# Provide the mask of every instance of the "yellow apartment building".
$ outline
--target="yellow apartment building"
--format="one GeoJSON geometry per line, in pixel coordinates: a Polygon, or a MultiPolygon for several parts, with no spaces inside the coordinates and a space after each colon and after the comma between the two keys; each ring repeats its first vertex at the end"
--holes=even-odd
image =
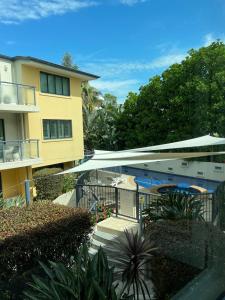
{"type": "Polygon", "coordinates": [[[4,198],[12,197],[16,195],[24,193],[24,179],[32,179],[32,170],[40,167],[49,166],[60,165],[66,168],[73,166],[75,161],[83,158],[84,149],[83,142],[83,130],[82,109],[81,86],[82,82],[97,79],[97,76],[78,70],[74,70],[63,66],[31,57],[23,57],[21,56],[11,57],[0,55],[0,188],[4,198]]]}

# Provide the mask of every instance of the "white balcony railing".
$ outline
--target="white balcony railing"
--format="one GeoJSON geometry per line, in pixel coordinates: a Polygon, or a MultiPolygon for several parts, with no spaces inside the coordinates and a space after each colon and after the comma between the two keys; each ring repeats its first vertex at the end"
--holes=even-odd
{"type": "Polygon", "coordinates": [[[28,105],[36,106],[35,91],[35,87],[34,87],[27,85],[20,84],[8,82],[0,81],[0,104],[9,105],[25,105],[30,106],[28,105]]]}
{"type": "Polygon", "coordinates": [[[35,159],[39,158],[39,141],[37,140],[21,140],[17,141],[0,141],[0,163],[12,162],[16,162],[26,160],[35,159]]]}

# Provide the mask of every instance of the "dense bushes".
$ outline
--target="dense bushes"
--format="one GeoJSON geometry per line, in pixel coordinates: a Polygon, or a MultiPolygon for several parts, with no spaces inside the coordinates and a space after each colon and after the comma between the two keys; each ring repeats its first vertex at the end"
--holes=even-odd
{"type": "Polygon", "coordinates": [[[74,299],[95,300],[93,299],[104,300],[117,300],[116,290],[114,282],[114,267],[110,266],[107,257],[101,247],[92,259],[88,252],[88,248],[86,246],[81,248],[74,262],[74,265],[70,268],[60,263],[50,262],[48,266],[41,264],[44,272],[46,276],[39,277],[33,276],[33,281],[30,285],[29,289],[25,291],[26,299],[34,300],[35,299],[58,299],[63,300],[74,299]]]}
{"type": "Polygon", "coordinates": [[[176,221],[166,220],[162,220],[157,222],[149,222],[144,230],[149,236],[150,241],[153,242],[156,248],[155,252],[150,264],[151,277],[154,287],[155,296],[157,300],[169,299],[188,283],[191,280],[207,265],[207,250],[205,242],[206,240],[206,234],[205,223],[183,220],[176,221]]]}
{"type": "Polygon", "coordinates": [[[154,243],[158,250],[157,251],[160,255],[164,255],[172,258],[178,261],[192,265],[198,268],[203,269],[208,263],[208,252],[207,243],[208,237],[207,230],[207,225],[204,223],[193,221],[189,221],[188,224],[186,220],[184,221],[167,221],[153,222],[149,223],[146,229],[150,236],[151,241],[154,243]]]}
{"type": "Polygon", "coordinates": [[[63,170],[59,168],[45,168],[35,172],[33,175],[34,180],[37,194],[37,199],[40,200],[53,200],[59,196],[62,192],[63,188],[63,177],[62,175],[58,176],[53,176],[53,174],[57,174],[63,170]]]}
{"type": "Polygon", "coordinates": [[[77,178],[77,174],[76,173],[73,173],[69,174],[65,174],[63,178],[63,191],[61,192],[66,193],[74,189],[76,182],[77,178]]]}
{"type": "Polygon", "coordinates": [[[30,206],[25,208],[13,208],[0,211],[0,280],[7,280],[34,268],[38,265],[38,260],[45,262],[50,259],[68,264],[70,260],[71,255],[74,255],[75,251],[80,245],[82,241],[87,240],[89,234],[91,230],[91,221],[89,213],[85,210],[66,207],[52,204],[51,202],[43,201],[34,203],[30,206]]]}
{"type": "Polygon", "coordinates": [[[191,280],[200,273],[200,270],[194,267],[180,262],[176,260],[173,260],[165,256],[157,254],[157,255],[152,257],[151,262],[151,277],[154,287],[155,299],[160,300],[170,299],[175,294],[187,284],[191,280]]]}
{"type": "Polygon", "coordinates": [[[60,194],[68,192],[74,188],[76,181],[76,174],[60,175],[55,176],[53,175],[62,172],[63,170],[59,168],[45,168],[37,171],[33,174],[34,182],[36,189],[37,196],[37,200],[55,200],[60,194]]]}

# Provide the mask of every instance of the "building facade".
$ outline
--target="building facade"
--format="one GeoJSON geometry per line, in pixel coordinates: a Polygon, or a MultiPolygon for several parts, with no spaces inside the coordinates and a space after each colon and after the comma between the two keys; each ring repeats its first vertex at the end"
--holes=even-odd
{"type": "Polygon", "coordinates": [[[83,158],[84,147],[83,144],[83,130],[82,109],[81,86],[82,82],[99,78],[94,75],[80,71],[71,69],[32,57],[9,57],[0,55],[0,189],[5,199],[20,194],[24,194],[24,181],[27,179],[32,179],[32,173],[37,168],[58,165],[59,164],[65,168],[72,167],[75,161],[83,158]]]}

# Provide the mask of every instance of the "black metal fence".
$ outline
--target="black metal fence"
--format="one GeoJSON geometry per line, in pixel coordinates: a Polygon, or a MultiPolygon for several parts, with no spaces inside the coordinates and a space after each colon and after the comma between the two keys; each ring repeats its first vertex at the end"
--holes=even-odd
{"type": "MultiPolygon", "coordinates": [[[[124,189],[116,187],[100,185],[86,184],[77,184],[76,189],[76,203],[77,207],[86,208],[93,212],[94,212],[99,205],[105,207],[112,208],[117,217],[119,215],[135,219],[139,222],[140,216],[140,210],[150,209],[159,211],[163,208],[159,200],[161,196],[160,194],[144,193],[137,188],[137,190],[132,190],[124,189]]],[[[202,204],[203,217],[206,222],[213,223],[216,219],[218,212],[218,206],[216,200],[213,193],[203,193],[195,196],[202,204]]]]}

